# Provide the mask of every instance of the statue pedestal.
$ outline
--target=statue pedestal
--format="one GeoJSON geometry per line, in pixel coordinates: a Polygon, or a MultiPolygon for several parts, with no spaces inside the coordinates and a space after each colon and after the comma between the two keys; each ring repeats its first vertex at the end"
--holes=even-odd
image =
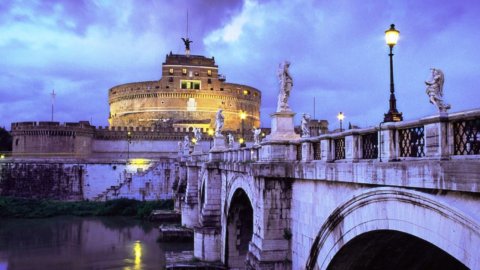
{"type": "Polygon", "coordinates": [[[295,113],[288,111],[283,112],[277,112],[271,115],[272,120],[271,129],[271,134],[266,137],[261,144],[259,156],[260,156],[260,161],[289,161],[296,160],[296,144],[290,142],[300,139],[300,135],[294,133],[294,125],[293,118],[295,113]]]}
{"type": "Polygon", "coordinates": [[[278,112],[271,114],[272,121],[271,128],[271,134],[265,137],[264,142],[275,141],[283,141],[296,140],[300,138],[299,134],[295,134],[294,129],[294,123],[293,118],[295,113],[291,111],[286,111],[284,112],[278,112]]]}
{"type": "Polygon", "coordinates": [[[196,155],[201,155],[203,153],[202,148],[199,144],[195,144],[193,148],[193,153],[191,154],[196,155]]]}
{"type": "Polygon", "coordinates": [[[223,135],[217,136],[216,134],[213,138],[213,146],[210,151],[210,152],[215,151],[222,151],[227,150],[225,141],[225,137],[223,135]]]}
{"type": "Polygon", "coordinates": [[[223,152],[228,149],[227,148],[225,142],[225,137],[221,135],[220,136],[216,135],[213,138],[213,147],[210,149],[209,154],[209,160],[212,161],[221,160],[223,156],[223,152]]]}

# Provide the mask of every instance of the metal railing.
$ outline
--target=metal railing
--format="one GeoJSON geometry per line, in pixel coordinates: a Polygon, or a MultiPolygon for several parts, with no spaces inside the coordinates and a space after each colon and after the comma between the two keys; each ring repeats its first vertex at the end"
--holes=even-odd
{"type": "Polygon", "coordinates": [[[335,160],[345,159],[345,138],[339,138],[334,140],[335,148],[334,154],[335,160]]]}
{"type": "Polygon", "coordinates": [[[480,154],[480,118],[473,119],[453,122],[454,144],[454,155],[476,155],[480,154]]]}
{"type": "Polygon", "coordinates": [[[312,143],[313,155],[313,159],[316,160],[321,160],[321,146],[320,142],[314,142],[312,143]]]}
{"type": "Polygon", "coordinates": [[[301,161],[302,159],[302,146],[303,145],[300,144],[296,145],[296,159],[297,161],[301,161]]]}
{"type": "Polygon", "coordinates": [[[415,126],[417,127],[412,127],[404,129],[398,129],[399,133],[400,157],[424,157],[425,155],[424,146],[425,148],[424,127],[422,126],[415,126]]]}
{"type": "Polygon", "coordinates": [[[371,133],[365,134],[361,136],[362,144],[362,158],[365,159],[374,159],[378,158],[378,135],[375,131],[375,133],[371,133]]]}

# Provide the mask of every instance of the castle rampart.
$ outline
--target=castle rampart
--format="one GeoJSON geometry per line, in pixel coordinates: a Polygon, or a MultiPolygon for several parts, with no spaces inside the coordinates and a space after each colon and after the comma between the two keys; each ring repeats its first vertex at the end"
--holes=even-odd
{"type": "Polygon", "coordinates": [[[41,153],[45,155],[66,156],[86,156],[90,155],[93,136],[95,128],[85,121],[75,123],[65,123],[61,124],[58,122],[28,122],[12,123],[12,129],[13,141],[12,152],[14,156],[31,155],[35,155],[41,153]]]}

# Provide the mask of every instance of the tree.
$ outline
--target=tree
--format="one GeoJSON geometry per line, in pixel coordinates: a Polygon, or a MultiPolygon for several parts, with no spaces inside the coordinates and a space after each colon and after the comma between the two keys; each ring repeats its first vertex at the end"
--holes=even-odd
{"type": "Polygon", "coordinates": [[[0,127],[0,151],[11,151],[12,149],[12,137],[11,133],[4,128],[0,127]]]}

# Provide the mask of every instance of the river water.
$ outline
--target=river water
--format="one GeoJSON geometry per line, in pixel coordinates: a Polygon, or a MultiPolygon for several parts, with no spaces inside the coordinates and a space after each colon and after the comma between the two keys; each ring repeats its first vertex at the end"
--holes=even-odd
{"type": "Polygon", "coordinates": [[[0,219],[0,270],[6,270],[23,269],[27,270],[44,269],[65,269],[69,270],[82,269],[122,269],[126,270],[161,269],[165,266],[165,252],[194,249],[192,243],[157,243],[156,239],[159,234],[158,226],[151,223],[127,218],[111,217],[105,218],[55,217],[46,219],[0,219]]]}

